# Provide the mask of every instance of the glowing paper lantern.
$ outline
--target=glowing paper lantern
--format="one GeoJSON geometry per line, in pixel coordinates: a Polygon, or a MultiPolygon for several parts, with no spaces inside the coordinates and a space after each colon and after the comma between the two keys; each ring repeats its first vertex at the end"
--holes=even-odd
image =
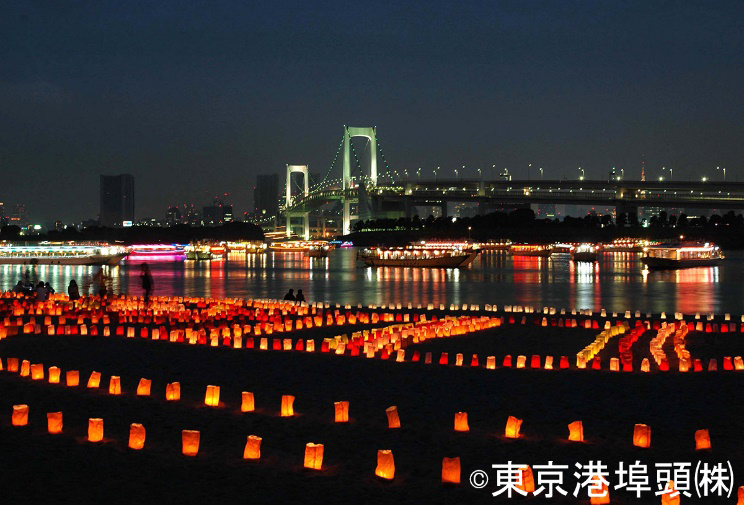
{"type": "Polygon", "coordinates": [[[519,355],[517,358],[517,362],[516,367],[519,368],[525,368],[526,362],[526,356],[522,355],[519,355]]]}
{"type": "Polygon", "coordinates": [[[744,486],[740,486],[737,491],[737,505],[744,505],[744,486]]]}
{"type": "Polygon", "coordinates": [[[706,428],[701,430],[697,430],[695,433],[696,450],[702,450],[711,449],[711,444],[709,432],[706,428]]]}
{"type": "Polygon", "coordinates": [[[376,476],[389,480],[394,478],[395,468],[393,454],[391,450],[378,450],[377,461],[377,466],[375,472],[376,476]]]}
{"type": "Polygon", "coordinates": [[[119,395],[121,394],[121,390],[120,377],[116,376],[112,376],[110,379],[109,390],[109,394],[114,395],[119,395]]]}
{"type": "Polygon", "coordinates": [[[55,366],[53,366],[48,369],[49,375],[49,383],[59,383],[60,381],[61,372],[59,368],[55,366]]]}
{"type": "Polygon", "coordinates": [[[521,484],[517,484],[516,488],[528,493],[533,493],[535,490],[535,485],[533,472],[530,466],[526,466],[524,467],[520,467],[519,469],[521,476],[521,484]]]}
{"type": "Polygon", "coordinates": [[[47,413],[48,427],[48,433],[53,434],[57,434],[62,433],[63,429],[63,412],[51,412],[47,413]]]}
{"type": "Polygon", "coordinates": [[[205,396],[205,405],[209,406],[213,406],[215,407],[219,405],[220,387],[212,385],[208,385],[205,396]]]}
{"type": "Polygon", "coordinates": [[[336,423],[345,423],[349,421],[349,401],[341,401],[339,402],[334,402],[334,406],[335,414],[334,418],[336,423]]]}
{"type": "Polygon", "coordinates": [[[599,485],[593,484],[592,487],[597,487],[602,488],[598,491],[595,489],[593,493],[597,496],[590,496],[590,505],[606,505],[610,504],[610,498],[609,489],[607,485],[600,477],[595,475],[592,480],[597,481],[602,481],[599,485]]]}
{"type": "Polygon", "coordinates": [[[454,427],[455,431],[465,432],[469,431],[468,417],[466,412],[456,412],[454,420],[454,427]]]}
{"type": "Polygon", "coordinates": [[[151,386],[151,380],[143,378],[140,379],[137,389],[137,396],[150,396],[151,386]]]}
{"type": "Polygon", "coordinates": [[[644,424],[636,424],[634,428],[633,443],[636,447],[646,448],[650,447],[651,439],[651,428],[644,424]]]}
{"type": "Polygon", "coordinates": [[[69,387],[74,387],[79,385],[79,371],[73,370],[71,370],[66,372],[66,385],[69,387]]]}
{"type": "Polygon", "coordinates": [[[400,420],[396,406],[392,406],[386,409],[386,413],[388,420],[388,428],[400,428],[401,424],[400,420]]]}
{"type": "Polygon", "coordinates": [[[28,405],[21,404],[23,405],[13,405],[12,422],[12,426],[26,426],[28,423],[28,415],[29,409],[28,405]]]}
{"type": "Polygon", "coordinates": [[[489,369],[495,369],[496,367],[496,360],[495,356],[488,356],[487,359],[486,368],[489,369]]]}
{"type": "Polygon", "coordinates": [[[460,459],[459,457],[451,458],[444,457],[442,465],[442,483],[460,484],[461,480],[461,470],[460,459]]]}
{"type": "Polygon", "coordinates": [[[281,405],[281,417],[289,417],[294,416],[293,404],[295,397],[291,395],[283,395],[281,405]]]}
{"type": "Polygon", "coordinates": [[[576,421],[568,424],[569,432],[568,441],[579,442],[583,442],[584,440],[583,429],[583,425],[582,421],[576,421]]]}
{"type": "Polygon", "coordinates": [[[245,445],[243,458],[255,460],[260,459],[261,453],[261,447],[262,437],[251,435],[247,437],[246,447],[245,445]]]}
{"type": "Polygon", "coordinates": [[[523,420],[519,419],[509,415],[506,426],[505,431],[505,438],[519,438],[520,434],[520,430],[523,420]]]}
{"type": "Polygon", "coordinates": [[[19,363],[18,358],[8,358],[7,361],[7,368],[8,372],[18,372],[19,368],[19,363]]]}
{"type": "Polygon", "coordinates": [[[23,360],[21,364],[20,376],[25,377],[29,376],[30,374],[30,362],[27,360],[23,360]]]}
{"type": "Polygon", "coordinates": [[[97,418],[90,418],[88,428],[88,442],[99,442],[103,440],[103,419],[97,418]]]}
{"type": "Polygon", "coordinates": [[[242,396],[241,409],[242,412],[251,412],[255,410],[254,396],[252,392],[242,392],[242,396]]]}
{"type": "Polygon", "coordinates": [[[198,454],[200,441],[200,432],[197,430],[182,430],[182,453],[187,456],[195,456],[198,454]]]}
{"type": "Polygon", "coordinates": [[[44,364],[32,364],[30,367],[30,374],[32,380],[44,380],[44,364]]]}
{"type": "Polygon", "coordinates": [[[139,450],[143,449],[145,441],[146,435],[146,431],[143,425],[138,423],[133,423],[130,425],[129,448],[135,450],[139,450]]]}
{"type": "Polygon", "coordinates": [[[100,385],[101,373],[99,372],[93,371],[95,372],[92,372],[89,378],[87,385],[88,388],[98,388],[100,385]]]}
{"type": "Polygon", "coordinates": [[[170,383],[166,385],[166,401],[176,401],[180,400],[180,382],[173,382],[175,383],[170,383]]]}
{"type": "Polygon", "coordinates": [[[309,469],[318,470],[322,470],[322,464],[323,458],[324,448],[323,444],[308,443],[306,446],[304,458],[304,467],[309,469]]]}
{"type": "Polygon", "coordinates": [[[661,505],[680,505],[681,501],[680,495],[679,491],[675,488],[674,481],[669,481],[666,486],[664,490],[664,494],[661,495],[661,505]]]}

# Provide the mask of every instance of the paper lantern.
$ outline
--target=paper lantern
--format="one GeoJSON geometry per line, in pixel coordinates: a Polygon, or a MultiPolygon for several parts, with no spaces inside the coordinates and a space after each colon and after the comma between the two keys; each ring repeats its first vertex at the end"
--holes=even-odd
{"type": "Polygon", "coordinates": [[[737,494],[737,505],[744,505],[744,486],[740,486],[738,489],[737,494]]]}
{"type": "Polygon", "coordinates": [[[30,374],[32,380],[44,380],[44,364],[32,364],[30,367],[30,374]]]}
{"type": "Polygon", "coordinates": [[[100,385],[101,373],[99,372],[93,371],[95,372],[92,372],[89,378],[87,385],[88,388],[98,388],[100,385]]]}
{"type": "Polygon", "coordinates": [[[378,450],[377,461],[377,466],[375,472],[376,476],[389,480],[394,478],[395,468],[393,454],[391,450],[378,450]]]}
{"type": "Polygon", "coordinates": [[[209,406],[213,406],[215,407],[219,405],[220,387],[212,385],[208,385],[207,388],[205,398],[205,405],[209,406]]]}
{"type": "Polygon", "coordinates": [[[321,470],[322,467],[324,448],[323,444],[306,443],[304,459],[304,467],[310,469],[317,470],[321,470]]]}
{"type": "Polygon", "coordinates": [[[599,477],[595,475],[592,479],[594,481],[601,481],[598,486],[595,482],[592,484],[593,490],[589,492],[596,496],[590,496],[590,505],[606,505],[610,504],[610,498],[609,489],[605,481],[604,481],[599,477]],[[601,488],[598,490],[595,488],[601,488]]]}
{"type": "Polygon", "coordinates": [[[143,449],[145,442],[146,435],[146,431],[143,425],[138,423],[133,423],[130,425],[129,448],[135,450],[139,450],[143,449]]]}
{"type": "Polygon", "coordinates": [[[646,448],[650,447],[651,439],[651,428],[644,424],[636,424],[634,428],[633,443],[636,447],[646,448]]]}
{"type": "Polygon", "coordinates": [[[79,385],[79,371],[73,370],[71,370],[66,372],[66,385],[69,387],[74,387],[79,385]]]}
{"type": "Polygon", "coordinates": [[[289,417],[294,416],[293,404],[295,397],[291,395],[283,395],[281,405],[281,417],[289,417]]]}
{"type": "Polygon", "coordinates": [[[200,432],[197,430],[182,430],[182,453],[187,456],[195,456],[198,454],[200,441],[200,432]]]}
{"type": "Polygon", "coordinates": [[[496,367],[496,361],[495,356],[488,356],[487,359],[486,368],[489,369],[495,369],[496,367]]]}
{"type": "Polygon", "coordinates": [[[60,381],[61,372],[59,368],[55,366],[53,366],[48,369],[49,375],[49,383],[59,383],[60,381]]]}
{"type": "Polygon", "coordinates": [[[150,396],[151,388],[151,380],[143,378],[142,377],[138,384],[137,391],[137,396],[150,396]]]}
{"type": "Polygon", "coordinates": [[[460,459],[459,457],[451,458],[444,457],[442,464],[442,483],[460,484],[461,480],[461,470],[460,459]]]}
{"type": "Polygon", "coordinates": [[[28,415],[29,409],[28,405],[22,405],[13,405],[12,422],[12,426],[26,426],[28,423],[28,415]]]}
{"type": "Polygon", "coordinates": [[[454,420],[454,427],[455,431],[465,432],[469,431],[468,417],[466,412],[456,412],[454,420]]]}
{"type": "Polygon", "coordinates": [[[583,425],[582,421],[576,421],[568,424],[569,432],[568,441],[579,442],[583,442],[584,440],[583,429],[583,425]]]}
{"type": "Polygon", "coordinates": [[[25,377],[29,376],[30,374],[30,362],[27,360],[23,360],[21,364],[20,376],[25,377]]]}
{"type": "Polygon", "coordinates": [[[526,356],[522,355],[518,355],[517,358],[516,368],[525,368],[526,362],[526,356]]]}
{"type": "Polygon", "coordinates": [[[97,418],[90,418],[88,428],[88,442],[99,442],[103,440],[103,419],[97,418]]]}
{"type": "Polygon", "coordinates": [[[168,383],[166,386],[166,401],[176,401],[180,400],[180,382],[175,382],[173,383],[168,383]]]}
{"type": "Polygon", "coordinates": [[[661,505],[680,505],[681,501],[680,494],[678,490],[675,487],[674,481],[668,481],[664,489],[664,492],[661,496],[661,505]]]}
{"type": "Polygon", "coordinates": [[[644,372],[649,372],[650,370],[650,363],[647,357],[642,360],[641,367],[641,371],[644,372]]]}
{"type": "Polygon", "coordinates": [[[121,390],[120,377],[116,376],[112,376],[110,379],[109,390],[109,394],[114,395],[119,395],[121,394],[121,390]]]}
{"type": "Polygon", "coordinates": [[[392,406],[386,409],[386,413],[388,420],[388,428],[400,428],[401,424],[398,412],[396,406],[392,406]]]}
{"type": "Polygon", "coordinates": [[[243,459],[251,459],[255,460],[260,459],[261,453],[261,447],[262,437],[251,435],[247,437],[246,447],[245,445],[243,459]]]}
{"type": "Polygon", "coordinates": [[[63,412],[51,412],[47,413],[48,427],[48,433],[53,434],[57,434],[62,433],[63,429],[63,412]]]}
{"type": "Polygon", "coordinates": [[[520,467],[519,471],[521,475],[521,484],[517,484],[516,488],[526,493],[533,493],[535,490],[535,485],[533,472],[530,466],[526,466],[524,467],[520,467]]]}
{"type": "Polygon", "coordinates": [[[509,415],[506,426],[505,433],[505,438],[519,438],[521,425],[523,421],[519,419],[509,415]]]}
{"type": "Polygon", "coordinates": [[[254,397],[253,392],[242,392],[242,396],[241,411],[244,412],[251,412],[255,410],[254,397]]]}
{"type": "Polygon", "coordinates": [[[701,430],[697,430],[695,433],[696,450],[702,450],[711,449],[711,443],[708,429],[703,429],[701,430]]]}
{"type": "Polygon", "coordinates": [[[339,402],[334,402],[335,418],[335,422],[340,423],[345,423],[349,421],[349,401],[341,401],[339,402]]]}
{"type": "Polygon", "coordinates": [[[8,372],[14,372],[14,373],[19,371],[19,363],[18,358],[8,358],[7,361],[7,368],[8,372]]]}

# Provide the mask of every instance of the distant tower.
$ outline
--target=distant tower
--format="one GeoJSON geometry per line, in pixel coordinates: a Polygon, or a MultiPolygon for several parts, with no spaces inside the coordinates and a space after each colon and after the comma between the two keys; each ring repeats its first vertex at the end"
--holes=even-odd
{"type": "Polygon", "coordinates": [[[646,181],[645,170],[645,155],[646,154],[642,155],[642,166],[641,181],[644,182],[646,181]]]}

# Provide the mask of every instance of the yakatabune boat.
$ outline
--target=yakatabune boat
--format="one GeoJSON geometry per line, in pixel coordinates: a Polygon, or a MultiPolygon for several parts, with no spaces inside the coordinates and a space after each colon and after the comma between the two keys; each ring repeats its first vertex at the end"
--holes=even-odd
{"type": "Polygon", "coordinates": [[[130,252],[130,256],[155,256],[159,255],[170,256],[184,254],[184,246],[177,244],[142,244],[140,245],[135,245],[129,246],[130,252]]]}
{"type": "Polygon", "coordinates": [[[553,251],[553,245],[531,244],[512,244],[510,247],[510,251],[513,256],[530,256],[549,257],[553,251]]]}
{"type": "Polygon", "coordinates": [[[51,265],[116,265],[129,254],[128,249],[121,246],[99,245],[22,245],[4,244],[0,246],[0,264],[51,265]]]}
{"type": "Polygon", "coordinates": [[[725,258],[719,247],[709,243],[704,244],[688,244],[649,246],[644,249],[644,257],[640,260],[650,269],[670,269],[717,265],[725,258]]]}
{"type": "Polygon", "coordinates": [[[357,255],[357,260],[362,261],[368,266],[413,267],[440,268],[460,268],[468,266],[477,256],[480,251],[467,244],[437,244],[419,244],[396,248],[371,248],[360,251],[357,255]]]}
{"type": "Polygon", "coordinates": [[[596,261],[600,247],[594,244],[583,243],[571,249],[571,256],[574,261],[587,262],[592,262],[596,261]]]}

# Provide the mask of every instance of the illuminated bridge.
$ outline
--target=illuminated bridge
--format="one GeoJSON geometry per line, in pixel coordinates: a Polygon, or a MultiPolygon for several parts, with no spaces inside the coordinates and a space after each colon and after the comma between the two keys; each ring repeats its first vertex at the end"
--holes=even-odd
{"type": "MultiPolygon", "coordinates": [[[[634,213],[641,207],[674,208],[678,209],[699,208],[722,210],[744,209],[744,183],[724,181],[659,181],[647,182],[624,180],[495,180],[449,179],[427,180],[418,178],[391,182],[377,181],[376,130],[372,128],[346,128],[342,142],[344,150],[343,176],[340,180],[324,182],[311,190],[306,183],[301,193],[293,197],[288,190],[282,211],[289,222],[294,217],[303,217],[306,224],[308,213],[332,202],[341,202],[343,206],[343,233],[349,233],[351,220],[390,217],[410,217],[415,206],[440,206],[446,216],[448,202],[463,202],[478,203],[482,213],[501,208],[527,207],[532,204],[586,205],[615,208],[618,213],[634,213]],[[359,168],[359,160],[349,141],[352,136],[365,136],[372,142],[370,175],[352,176],[350,158],[352,153],[359,168]]],[[[291,188],[291,173],[303,172],[307,182],[307,166],[288,165],[287,188],[291,188]]],[[[309,227],[304,225],[304,234],[309,235],[309,227]]]]}

